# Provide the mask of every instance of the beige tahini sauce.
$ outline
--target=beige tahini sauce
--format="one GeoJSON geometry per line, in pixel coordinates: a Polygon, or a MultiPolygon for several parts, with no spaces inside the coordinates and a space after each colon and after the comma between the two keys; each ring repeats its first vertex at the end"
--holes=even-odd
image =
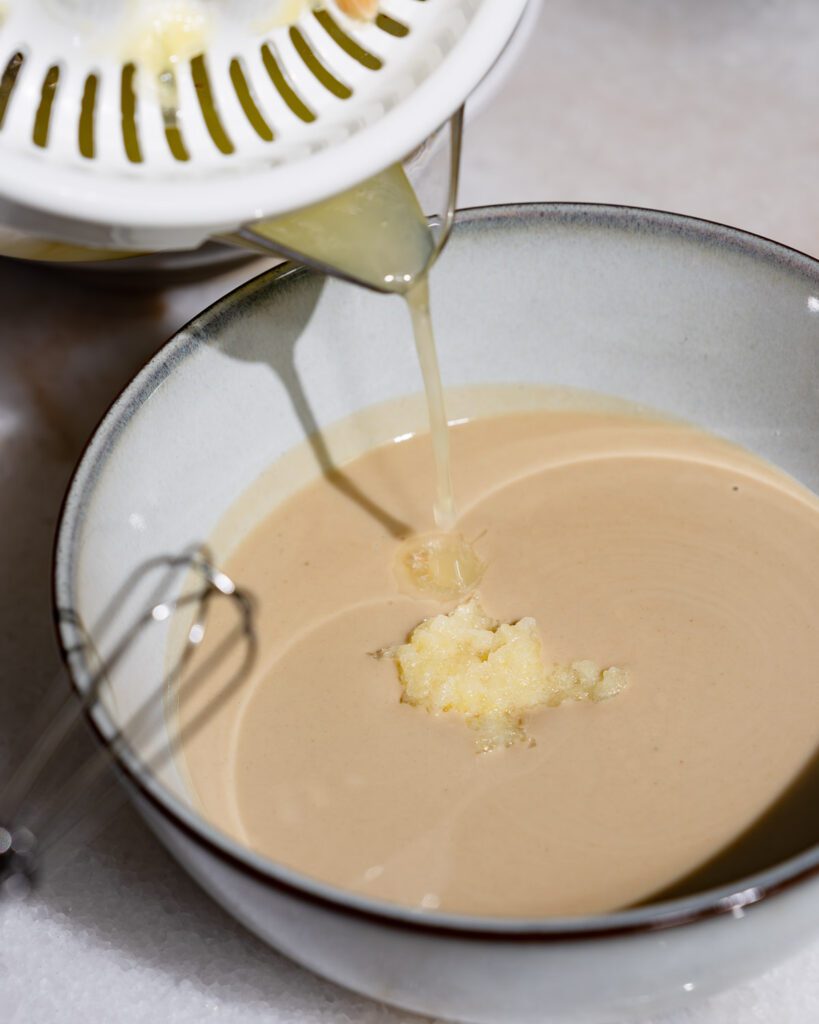
{"type": "MultiPolygon", "coordinates": [[[[814,754],[819,738],[819,630],[819,506],[815,497],[780,472],[738,448],[685,426],[628,414],[566,410],[521,412],[476,419],[451,428],[454,481],[461,511],[458,527],[487,565],[478,593],[488,614],[507,621],[534,616],[548,657],[566,663],[580,656],[627,668],[632,684],[613,701],[544,708],[527,717],[527,732],[536,743],[476,754],[473,736],[454,715],[435,716],[403,703],[395,663],[368,654],[406,637],[421,619],[442,610],[439,601],[413,599],[400,591],[393,568],[399,522],[408,533],[429,531],[435,488],[429,440],[424,434],[378,447],[343,466],[343,478],[367,504],[322,477],[294,492],[251,532],[224,565],[229,574],[257,595],[261,653],[252,679],[183,748],[184,768],[203,814],[223,831],[277,861],[336,886],[409,906],[491,915],[580,914],[624,907],[674,885],[731,843],[775,803],[814,754]]],[[[179,709],[183,723],[219,690],[215,676],[179,709]]],[[[206,650],[227,626],[221,609],[209,627],[206,650]]]]}

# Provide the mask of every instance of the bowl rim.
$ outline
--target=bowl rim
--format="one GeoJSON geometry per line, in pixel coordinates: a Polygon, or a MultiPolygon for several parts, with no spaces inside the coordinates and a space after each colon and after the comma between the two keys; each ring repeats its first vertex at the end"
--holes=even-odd
{"type": "MultiPolygon", "coordinates": [[[[603,914],[566,917],[517,917],[485,916],[415,909],[359,895],[314,879],[248,849],[213,826],[152,777],[129,747],[109,748],[115,727],[101,707],[85,711],[95,737],[111,754],[112,766],[126,788],[146,800],[164,819],[225,864],[300,900],[386,927],[479,941],[560,942],[654,932],[726,915],[741,917],[748,908],[819,876],[819,844],[762,871],[721,886],[686,896],[603,914]]],[[[163,379],[208,341],[209,329],[233,308],[282,283],[313,276],[313,272],[287,262],[248,280],[215,301],[173,334],[118,394],[90,436],[70,480],[58,518],[52,558],[52,612],[60,653],[72,692],[80,700],[91,676],[85,659],[77,656],[78,629],[59,612],[71,605],[80,551],[77,540],[83,513],[92,498],[99,474],[116,448],[118,438],[163,379]]],[[[611,204],[563,202],[536,202],[474,207],[458,211],[456,230],[459,235],[496,223],[496,228],[555,224],[610,227],[646,235],[677,236],[708,246],[716,245],[812,278],[819,292],[819,260],[795,249],[753,233],[705,219],[653,209],[611,204]]]]}

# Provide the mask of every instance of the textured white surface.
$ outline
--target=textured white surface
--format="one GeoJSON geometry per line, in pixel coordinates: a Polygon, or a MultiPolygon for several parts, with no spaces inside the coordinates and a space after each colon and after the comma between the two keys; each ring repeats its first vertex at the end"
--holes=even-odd
{"type": "MultiPolygon", "coordinates": [[[[819,103],[819,8],[810,0],[594,0],[549,0],[534,41],[515,76],[469,134],[464,177],[463,203],[548,199],[582,199],[664,207],[734,223],[819,254],[819,204],[815,172],[819,141],[814,122],[819,103]]],[[[51,1022],[199,1024],[213,1019],[228,1024],[386,1024],[413,1020],[319,981],[261,946],[207,899],[164,853],[131,811],[125,807],[96,837],[84,843],[28,904],[0,908],[0,1019],[6,1024],[51,1022]]],[[[244,270],[201,284],[158,292],[103,289],[45,271],[0,262],[0,562],[4,576],[0,622],[0,766],[6,765],[22,739],[21,728],[57,668],[49,606],[51,540],[62,493],[82,445],[114,394],[174,328],[252,271],[244,270]]],[[[819,1018],[819,945],[764,976],[661,1024],[804,1024],[819,1018]]]]}

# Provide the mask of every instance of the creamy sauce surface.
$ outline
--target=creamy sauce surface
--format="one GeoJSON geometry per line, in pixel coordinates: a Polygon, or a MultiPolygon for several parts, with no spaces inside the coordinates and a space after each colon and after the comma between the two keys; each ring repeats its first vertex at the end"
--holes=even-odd
{"type": "MultiPolygon", "coordinates": [[[[399,522],[408,533],[428,531],[436,485],[428,435],[376,448],[342,468],[347,487],[323,478],[292,494],[243,541],[223,567],[257,596],[261,653],[253,677],[190,737],[182,753],[191,786],[205,816],[229,834],[271,858],[343,888],[415,907],[494,915],[581,914],[627,906],[674,886],[721,853],[767,812],[810,761],[819,741],[818,641],[814,620],[819,601],[819,502],[804,488],[750,454],[692,428],[637,416],[567,410],[517,413],[470,421],[450,429],[461,530],[488,565],[479,590],[486,612],[504,620],[535,616],[548,656],[565,663],[579,657],[627,667],[633,684],[614,701],[539,710],[526,725],[536,744],[479,754],[462,724],[401,703],[395,665],[368,654],[404,638],[421,619],[447,606],[402,595],[392,571],[399,522]]],[[[221,681],[214,675],[180,702],[182,724],[215,697],[221,681]]],[[[230,624],[216,611],[202,653],[213,647],[230,624]]]]}

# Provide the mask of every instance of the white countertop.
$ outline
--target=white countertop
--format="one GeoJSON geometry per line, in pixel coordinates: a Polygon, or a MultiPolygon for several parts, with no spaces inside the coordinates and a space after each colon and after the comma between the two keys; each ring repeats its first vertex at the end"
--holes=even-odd
{"type": "MultiPolygon", "coordinates": [[[[461,205],[546,199],[589,200],[666,208],[735,224],[819,255],[819,64],[819,8],[813,0],[547,0],[532,43],[504,89],[467,134],[461,205]]],[[[124,807],[25,903],[0,907],[0,1018],[4,1023],[129,1022],[265,1024],[382,1024],[416,1020],[323,983],[264,947],[218,909],[171,860],[131,810],[124,807]]],[[[49,603],[51,544],[62,495],[81,448],[114,395],[167,336],[191,316],[257,268],[247,268],[200,283],[159,291],[100,288],[52,272],[0,261],[0,563],[3,573],[0,625],[0,764],[8,764],[23,736],[23,725],[58,670],[49,603]]],[[[819,943],[763,977],[668,1019],[663,1024],[804,1024],[819,1017],[819,943]]]]}

